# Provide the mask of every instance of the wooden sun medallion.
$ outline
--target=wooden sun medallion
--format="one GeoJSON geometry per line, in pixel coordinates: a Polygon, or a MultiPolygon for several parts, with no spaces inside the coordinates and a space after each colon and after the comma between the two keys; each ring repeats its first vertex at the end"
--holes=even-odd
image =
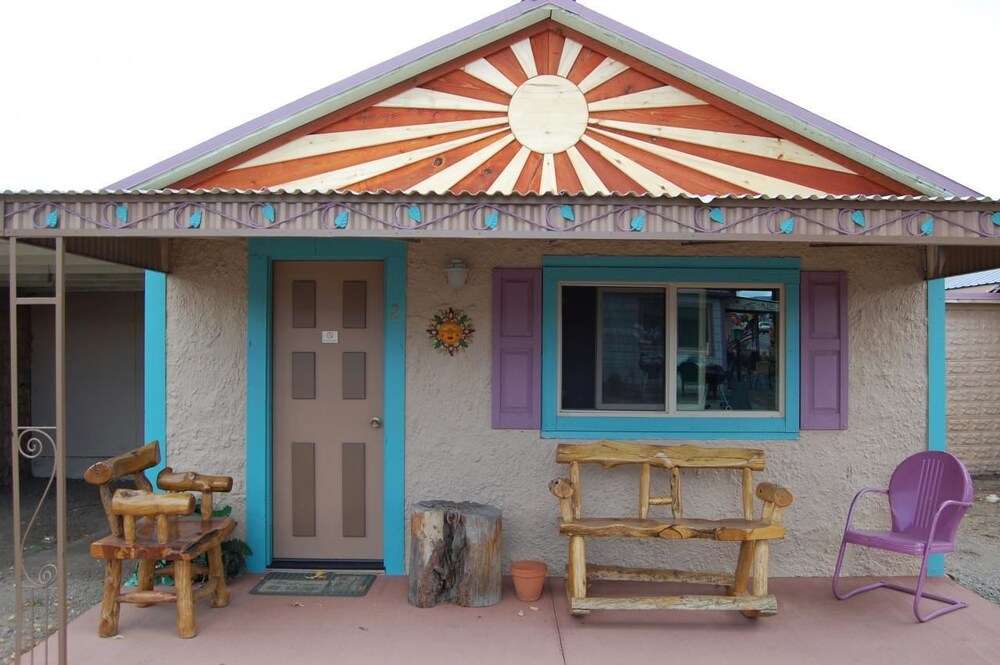
{"type": "Polygon", "coordinates": [[[450,70],[447,65],[417,80],[416,87],[392,90],[367,108],[330,114],[328,124],[317,121],[310,133],[272,142],[249,159],[235,157],[213,174],[196,175],[180,184],[187,187],[260,188],[312,191],[521,194],[552,193],[599,195],[631,193],[656,196],[750,194],[776,195],[897,194],[884,179],[814,143],[675,78],[564,29],[544,29],[535,34],[495,44],[495,50],[450,70]]]}

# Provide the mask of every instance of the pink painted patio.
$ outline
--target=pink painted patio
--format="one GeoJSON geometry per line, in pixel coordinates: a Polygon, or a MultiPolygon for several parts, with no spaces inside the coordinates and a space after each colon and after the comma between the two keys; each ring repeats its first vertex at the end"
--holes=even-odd
{"type": "MultiPolygon", "coordinates": [[[[186,663],[348,663],[355,665],[394,663],[554,664],[577,665],[644,662],[810,664],[839,663],[975,664],[995,663],[1000,652],[1000,609],[944,577],[928,581],[929,590],[968,601],[970,607],[925,624],[915,622],[907,595],[879,590],[841,603],[831,596],[829,578],[778,578],[770,583],[780,602],[777,616],[752,621],[732,612],[596,612],[576,619],[568,614],[562,578],[550,577],[543,597],[533,604],[517,601],[507,578],[501,603],[487,608],[464,608],[446,604],[424,610],[408,606],[405,577],[378,577],[366,597],[303,597],[250,595],[260,575],[251,575],[235,583],[230,607],[212,610],[204,601],[197,606],[198,636],[188,641],[177,638],[174,607],[122,608],[120,639],[100,639],[96,630],[99,606],[72,621],[68,630],[70,663],[134,662],[139,656],[146,665],[186,663]]],[[[636,587],[616,582],[618,591],[650,593],[649,586],[636,587]]],[[[846,579],[849,588],[869,579],[846,579]]]]}

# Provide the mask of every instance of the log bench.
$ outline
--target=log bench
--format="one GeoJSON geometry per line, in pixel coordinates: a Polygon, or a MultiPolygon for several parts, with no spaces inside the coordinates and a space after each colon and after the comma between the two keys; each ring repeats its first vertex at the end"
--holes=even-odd
{"type": "Polygon", "coordinates": [[[561,518],[558,532],[569,538],[566,590],[570,612],[575,615],[587,614],[590,610],[615,609],[682,609],[737,610],[749,617],[770,616],[777,612],[776,598],[767,593],[769,541],[783,538],[785,531],[781,521],[782,511],[793,502],[789,490],[771,483],[759,483],[754,491],[752,473],[764,469],[764,451],[753,449],[664,446],[605,441],[593,444],[562,444],[557,447],[556,462],[569,465],[569,477],[552,480],[548,487],[559,500],[561,518]],[[585,550],[586,538],[654,538],[664,541],[693,539],[741,543],[734,574],[633,568],[587,564],[585,550]],[[681,471],[698,469],[732,469],[742,472],[742,509],[739,517],[720,519],[685,518],[681,471]],[[584,517],[580,465],[593,464],[608,468],[628,465],[638,467],[638,509],[636,517],[584,517]],[[588,595],[587,582],[593,580],[620,580],[660,582],[688,582],[726,586],[726,595],[693,595],[629,597],[596,597],[588,595]],[[658,495],[650,493],[654,469],[662,469],[669,478],[669,493],[658,495]],[[669,506],[672,514],[664,519],[649,516],[652,506],[669,506]],[[754,493],[763,502],[759,516],[754,513],[754,493]]]}
{"type": "Polygon", "coordinates": [[[91,556],[105,561],[104,589],[98,632],[102,638],[117,635],[121,603],[130,603],[142,607],[165,603],[176,603],[179,633],[182,638],[194,637],[197,633],[193,603],[210,595],[212,607],[226,607],[229,602],[220,545],[233,531],[236,524],[232,518],[212,518],[212,493],[231,491],[233,478],[222,476],[207,476],[193,472],[177,473],[168,467],[158,474],[157,484],[163,492],[155,493],[144,472],[159,464],[159,442],[152,442],[140,448],[92,465],[84,475],[86,482],[98,485],[111,533],[91,544],[91,556]],[[137,589],[128,593],[122,591],[122,567],[125,560],[138,560],[137,589]],[[154,574],[158,577],[173,577],[174,588],[154,589],[154,574]],[[201,492],[201,512],[195,516],[195,497],[188,492],[201,492]],[[203,553],[207,553],[207,567],[192,563],[203,553]],[[113,487],[131,476],[133,488],[113,487]],[[208,578],[199,588],[195,588],[194,579],[196,575],[208,578]],[[167,567],[155,569],[156,561],[168,561],[167,567]]]}

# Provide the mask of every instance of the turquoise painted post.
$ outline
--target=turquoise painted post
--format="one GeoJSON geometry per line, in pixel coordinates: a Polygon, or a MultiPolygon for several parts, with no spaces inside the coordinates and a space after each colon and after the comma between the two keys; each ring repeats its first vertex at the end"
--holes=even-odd
{"type": "Polygon", "coordinates": [[[166,465],[166,274],[154,271],[145,271],[144,303],[144,442],[159,441],[161,461],[159,465],[147,471],[147,477],[155,484],[156,477],[161,469],[166,465]]]}
{"type": "Polygon", "coordinates": [[[384,413],[389,417],[385,417],[383,487],[383,556],[386,575],[401,575],[405,573],[405,553],[404,548],[406,528],[405,481],[405,415],[406,277],[406,246],[386,257],[385,316],[386,326],[384,391],[385,395],[384,413]]]}
{"type": "Polygon", "coordinates": [[[270,436],[270,364],[269,360],[270,338],[270,258],[264,253],[255,252],[252,241],[248,262],[247,392],[246,473],[246,537],[253,554],[247,559],[248,571],[263,572],[272,559],[271,544],[271,464],[269,440],[270,436]]]}
{"type": "MultiPolygon", "coordinates": [[[[945,279],[936,279],[927,281],[928,345],[928,406],[927,445],[929,450],[946,450],[946,337],[945,314],[945,279]]],[[[928,575],[942,576],[944,572],[944,554],[932,555],[928,565],[928,575]]]]}

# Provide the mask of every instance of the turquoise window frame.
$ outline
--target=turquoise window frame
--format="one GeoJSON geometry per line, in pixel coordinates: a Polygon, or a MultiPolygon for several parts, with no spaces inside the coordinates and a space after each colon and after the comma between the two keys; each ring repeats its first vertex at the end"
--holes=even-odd
{"type": "Polygon", "coordinates": [[[542,414],[541,437],[546,438],[593,439],[623,437],[634,439],[797,439],[799,435],[799,291],[801,263],[799,259],[781,258],[591,257],[544,257],[543,262],[542,390],[542,414]],[[618,414],[603,416],[560,413],[558,394],[558,339],[559,285],[564,282],[591,282],[614,286],[639,282],[694,283],[780,284],[784,290],[785,326],[784,362],[785,366],[785,391],[784,414],[773,417],[687,417],[672,415],[658,417],[618,414]]]}
{"type": "Polygon", "coordinates": [[[401,241],[345,238],[287,239],[253,239],[249,241],[248,271],[246,443],[247,541],[254,553],[248,559],[248,570],[262,573],[273,560],[272,538],[273,530],[271,472],[271,351],[272,265],[274,261],[321,260],[383,261],[385,266],[385,306],[383,514],[383,562],[387,575],[402,575],[405,571],[404,547],[405,531],[405,483],[404,436],[405,414],[406,269],[407,243],[401,241]]]}

